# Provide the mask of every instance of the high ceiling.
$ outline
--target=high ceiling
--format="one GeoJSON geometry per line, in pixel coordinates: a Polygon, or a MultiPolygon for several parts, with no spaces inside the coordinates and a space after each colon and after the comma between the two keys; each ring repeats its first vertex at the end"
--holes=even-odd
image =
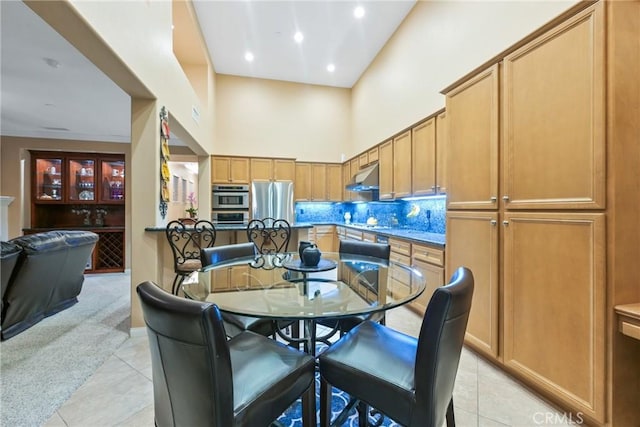
{"type": "MultiPolygon", "coordinates": [[[[218,73],[341,87],[352,87],[413,6],[416,0],[372,1],[218,1],[194,0],[194,7],[215,68],[218,73]],[[359,19],[353,15],[357,5],[364,7],[364,15],[359,19]],[[295,31],[300,31],[304,38],[300,44],[293,39],[295,31]],[[244,59],[248,50],[255,56],[251,63],[244,59]],[[335,65],[335,71],[329,72],[326,66],[331,63],[335,65]]],[[[1,95],[0,133],[7,136],[121,142],[130,142],[130,97],[116,85],[21,1],[0,1],[1,29],[1,95]]]]}

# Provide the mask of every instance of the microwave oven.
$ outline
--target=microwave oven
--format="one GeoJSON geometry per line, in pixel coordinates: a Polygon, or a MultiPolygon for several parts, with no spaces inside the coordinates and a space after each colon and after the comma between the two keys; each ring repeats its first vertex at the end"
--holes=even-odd
{"type": "Polygon", "coordinates": [[[248,185],[214,185],[212,188],[212,207],[214,210],[223,209],[237,209],[235,210],[249,209],[249,189],[248,185]]]}
{"type": "Polygon", "coordinates": [[[225,211],[213,211],[212,216],[212,222],[215,224],[240,224],[247,223],[249,219],[249,210],[227,210],[225,211]]]}

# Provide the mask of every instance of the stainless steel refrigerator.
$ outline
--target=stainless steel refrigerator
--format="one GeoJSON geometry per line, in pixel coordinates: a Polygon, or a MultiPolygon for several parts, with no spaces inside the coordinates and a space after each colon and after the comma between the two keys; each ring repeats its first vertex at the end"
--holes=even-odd
{"type": "Polygon", "coordinates": [[[254,181],[251,188],[252,208],[252,219],[259,219],[267,217],[278,219],[285,219],[292,225],[294,221],[294,187],[293,182],[289,181],[264,182],[254,181]]]}

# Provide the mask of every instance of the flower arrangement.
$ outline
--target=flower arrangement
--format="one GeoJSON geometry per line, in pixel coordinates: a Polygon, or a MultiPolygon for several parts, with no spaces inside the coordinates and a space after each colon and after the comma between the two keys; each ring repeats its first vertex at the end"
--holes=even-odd
{"type": "Polygon", "coordinates": [[[189,208],[186,209],[186,211],[190,216],[191,218],[195,218],[197,215],[197,209],[195,206],[197,202],[194,192],[190,192],[190,193],[187,198],[187,199],[189,203],[189,208]]]}

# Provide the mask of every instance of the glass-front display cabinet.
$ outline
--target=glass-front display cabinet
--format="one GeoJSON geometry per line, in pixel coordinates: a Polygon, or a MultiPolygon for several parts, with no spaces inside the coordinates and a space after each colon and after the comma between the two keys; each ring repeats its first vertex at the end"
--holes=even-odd
{"type": "Polygon", "coordinates": [[[94,231],[100,236],[86,272],[93,273],[123,271],[125,260],[124,255],[125,241],[125,157],[120,154],[37,151],[31,151],[31,226],[23,230],[27,234],[45,230],[68,229],[82,229],[94,231]]]}
{"type": "Polygon", "coordinates": [[[34,178],[35,184],[34,193],[34,198],[39,201],[45,202],[58,201],[63,200],[63,189],[62,185],[63,167],[63,157],[48,157],[46,158],[38,158],[34,160],[34,178]]]}
{"type": "Polygon", "coordinates": [[[100,202],[114,202],[123,201],[125,197],[125,162],[121,160],[113,160],[103,159],[101,163],[102,188],[100,202]]]}

